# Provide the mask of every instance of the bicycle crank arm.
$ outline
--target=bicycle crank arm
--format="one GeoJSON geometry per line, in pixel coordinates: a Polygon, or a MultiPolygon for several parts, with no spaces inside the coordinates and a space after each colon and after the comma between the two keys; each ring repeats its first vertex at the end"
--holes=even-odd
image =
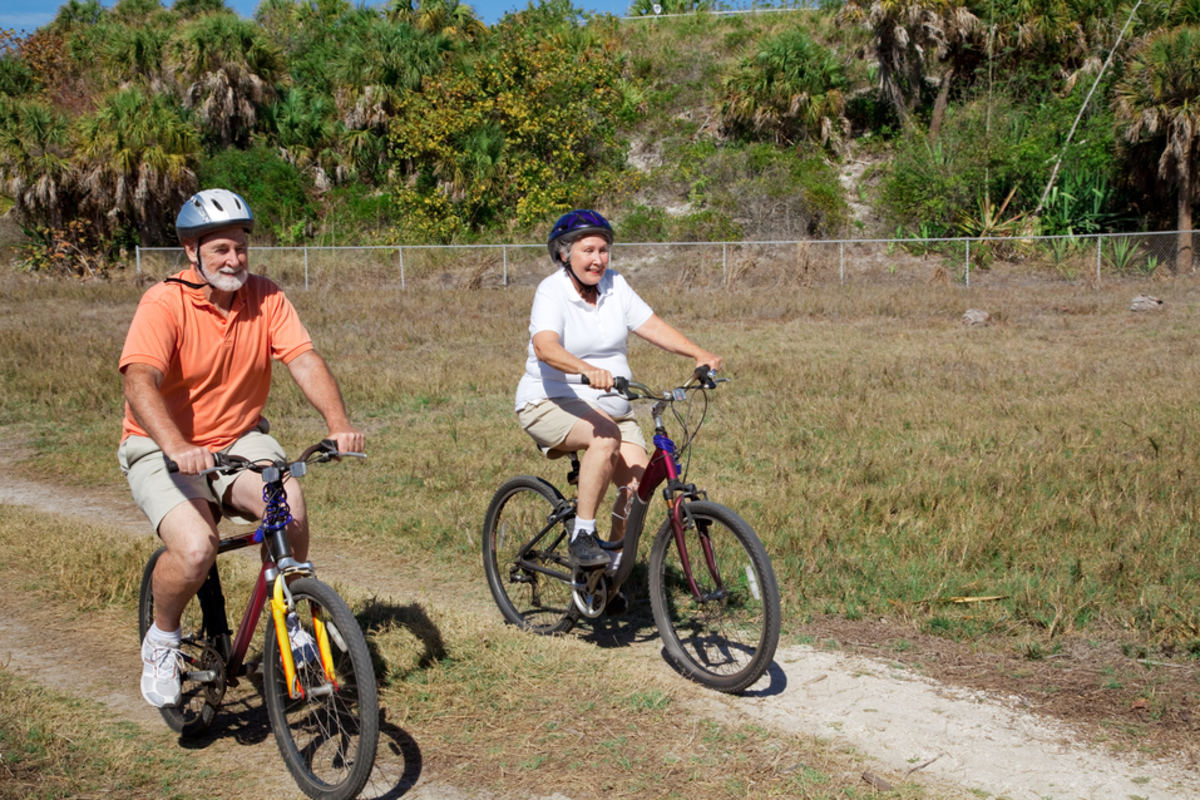
{"type": "Polygon", "coordinates": [[[182,673],[182,677],[184,681],[188,681],[200,683],[214,683],[218,678],[218,673],[214,670],[204,670],[202,671],[191,671],[182,673]]]}

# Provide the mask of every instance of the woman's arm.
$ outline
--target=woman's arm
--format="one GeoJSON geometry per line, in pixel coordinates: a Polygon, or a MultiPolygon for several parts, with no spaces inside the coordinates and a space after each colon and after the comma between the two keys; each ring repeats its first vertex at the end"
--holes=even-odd
{"type": "Polygon", "coordinates": [[[568,351],[562,346],[559,334],[554,331],[543,330],[533,335],[531,339],[535,355],[542,363],[567,374],[580,374],[585,376],[592,387],[604,391],[612,389],[614,385],[612,373],[607,370],[597,369],[568,351]]]}
{"type": "Polygon", "coordinates": [[[715,371],[721,368],[722,358],[697,346],[676,329],[660,318],[657,314],[653,314],[649,319],[633,332],[641,338],[671,353],[690,357],[696,359],[696,366],[705,365],[715,371]]]}

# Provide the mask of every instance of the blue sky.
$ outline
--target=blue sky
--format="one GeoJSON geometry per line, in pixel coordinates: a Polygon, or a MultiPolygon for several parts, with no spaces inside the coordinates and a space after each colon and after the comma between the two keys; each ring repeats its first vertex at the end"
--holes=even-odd
{"type": "MultiPolygon", "coordinates": [[[[0,9],[0,28],[31,31],[46,24],[53,19],[61,3],[56,0],[4,0],[0,9]]],[[[529,0],[478,0],[474,2],[467,1],[486,24],[491,25],[498,21],[504,13],[526,7],[529,0]]],[[[576,6],[587,11],[611,13],[618,16],[623,16],[629,4],[629,0],[573,0],[576,6]]],[[[226,5],[244,17],[252,17],[259,0],[225,0],[226,5]]],[[[107,7],[113,6],[112,0],[104,0],[103,4],[107,7]]]]}

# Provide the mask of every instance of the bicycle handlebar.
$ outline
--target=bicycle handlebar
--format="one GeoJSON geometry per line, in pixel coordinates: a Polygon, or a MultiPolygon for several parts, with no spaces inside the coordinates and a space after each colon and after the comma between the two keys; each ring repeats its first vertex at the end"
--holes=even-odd
{"type": "MultiPolygon", "coordinates": [[[[265,469],[276,464],[257,463],[240,456],[219,452],[213,452],[214,467],[201,471],[201,475],[219,471],[229,473],[247,470],[261,473],[265,469]]],[[[331,439],[326,439],[307,448],[295,463],[308,463],[311,459],[321,463],[346,457],[366,458],[365,453],[338,451],[336,442],[331,439]]],[[[178,464],[164,454],[163,456],[169,473],[179,473],[178,464]]]]}
{"type": "MultiPolygon", "coordinates": [[[[630,380],[622,376],[614,376],[614,392],[628,400],[648,399],[661,400],[668,400],[673,399],[673,392],[667,391],[656,393],[644,384],[630,380]]],[[[691,388],[695,383],[706,389],[715,389],[717,383],[727,382],[731,379],[725,378],[715,378],[715,372],[707,365],[701,365],[694,370],[692,376],[681,388],[691,388]]],[[[581,384],[590,385],[588,378],[583,374],[579,376],[581,384]]]]}

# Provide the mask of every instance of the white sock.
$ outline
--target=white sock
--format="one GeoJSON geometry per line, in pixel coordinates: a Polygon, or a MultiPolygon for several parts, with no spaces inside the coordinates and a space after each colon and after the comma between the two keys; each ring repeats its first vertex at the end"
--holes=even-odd
{"type": "Polygon", "coordinates": [[[574,527],[571,538],[572,542],[580,535],[584,533],[595,534],[595,519],[585,520],[580,518],[576,518],[574,527]]]}
{"type": "Polygon", "coordinates": [[[178,645],[181,641],[182,627],[172,632],[166,632],[161,630],[154,622],[146,634],[148,638],[160,644],[169,644],[178,645]]]}

